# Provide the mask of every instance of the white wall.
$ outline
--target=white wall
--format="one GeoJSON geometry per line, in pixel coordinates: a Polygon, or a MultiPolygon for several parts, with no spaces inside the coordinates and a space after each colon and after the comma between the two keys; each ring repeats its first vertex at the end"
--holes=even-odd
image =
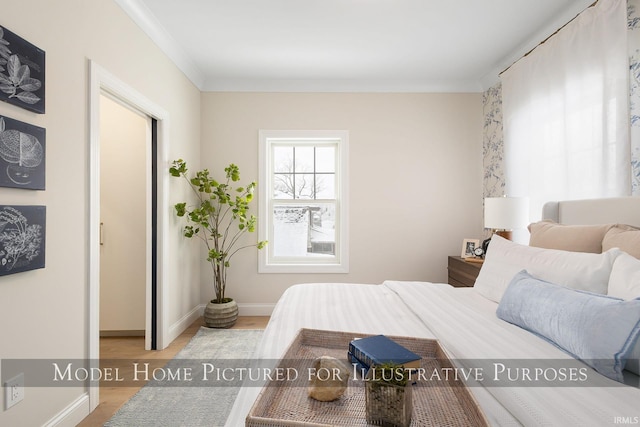
{"type": "Polygon", "coordinates": [[[147,270],[146,259],[147,244],[146,240],[147,178],[152,173],[146,168],[150,137],[147,133],[149,119],[103,95],[100,99],[101,204],[102,242],[100,249],[100,331],[145,331],[147,270]]]}
{"type": "MultiPolygon", "coordinates": [[[[1,24],[46,51],[46,114],[38,115],[0,101],[0,114],[46,128],[46,191],[34,191],[0,188],[0,199],[3,204],[38,204],[47,206],[46,269],[0,277],[0,358],[86,358],[88,353],[88,199],[88,60],[91,59],[170,113],[169,158],[182,157],[195,163],[199,161],[200,121],[200,93],[172,63],[112,0],[35,0],[3,2],[1,24]]],[[[194,248],[184,242],[177,222],[172,221],[172,232],[166,239],[169,249],[169,275],[166,279],[170,324],[176,323],[201,302],[198,267],[194,248]]],[[[0,407],[0,426],[38,426],[46,423],[74,402],[85,404],[86,389],[68,388],[31,388],[26,389],[24,401],[6,411],[0,407]]],[[[170,182],[171,198],[183,198],[186,192],[178,183],[170,182]]],[[[63,425],[75,425],[71,416],[63,425]]]]}
{"type": "MultiPolygon", "coordinates": [[[[229,272],[227,296],[236,298],[240,304],[274,303],[288,286],[303,282],[346,282],[379,283],[387,279],[447,282],[447,255],[459,255],[463,238],[482,238],[482,94],[440,94],[204,93],[202,103],[202,164],[219,174],[228,163],[234,162],[240,166],[242,182],[258,179],[258,130],[263,129],[337,129],[350,131],[349,171],[350,175],[350,274],[257,274],[257,251],[249,250],[237,255],[229,272]]],[[[212,287],[207,281],[210,275],[208,265],[202,263],[203,300],[212,297],[212,287]]],[[[257,203],[252,207],[257,213],[257,203]]]]}

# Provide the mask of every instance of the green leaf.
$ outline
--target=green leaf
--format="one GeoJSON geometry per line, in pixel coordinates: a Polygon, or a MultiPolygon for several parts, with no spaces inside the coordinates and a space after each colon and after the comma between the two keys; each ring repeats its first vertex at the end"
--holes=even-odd
{"type": "Polygon", "coordinates": [[[230,164],[225,170],[227,178],[229,178],[233,181],[236,182],[240,179],[240,175],[238,166],[234,164],[230,164]]]}
{"type": "Polygon", "coordinates": [[[182,160],[183,159],[173,160],[172,165],[173,165],[170,169],[170,171],[171,175],[175,177],[179,177],[187,172],[186,163],[182,160]]]}
{"type": "Polygon", "coordinates": [[[176,213],[178,217],[182,217],[185,215],[186,211],[186,203],[179,203],[175,205],[176,213]]]}

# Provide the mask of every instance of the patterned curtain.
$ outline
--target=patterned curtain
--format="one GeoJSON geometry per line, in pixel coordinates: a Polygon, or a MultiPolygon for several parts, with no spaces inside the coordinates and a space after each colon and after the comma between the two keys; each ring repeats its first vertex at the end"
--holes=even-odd
{"type": "Polygon", "coordinates": [[[505,182],[504,171],[504,161],[503,157],[504,149],[502,101],[502,87],[500,83],[483,93],[483,111],[484,117],[483,140],[483,156],[484,182],[483,198],[490,197],[499,197],[504,195],[505,182]]]}

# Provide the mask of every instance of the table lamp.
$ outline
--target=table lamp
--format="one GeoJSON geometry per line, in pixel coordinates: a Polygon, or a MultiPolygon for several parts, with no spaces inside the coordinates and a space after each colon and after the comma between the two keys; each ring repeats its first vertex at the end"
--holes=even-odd
{"type": "Polygon", "coordinates": [[[522,197],[492,197],[484,199],[484,227],[493,230],[493,233],[510,240],[512,239],[512,230],[526,227],[529,221],[529,202],[528,198],[522,197]]]}

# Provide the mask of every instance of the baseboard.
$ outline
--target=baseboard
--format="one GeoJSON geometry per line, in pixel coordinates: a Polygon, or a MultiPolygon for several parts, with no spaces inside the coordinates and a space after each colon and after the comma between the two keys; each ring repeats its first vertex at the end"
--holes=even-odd
{"type": "Polygon", "coordinates": [[[90,414],[89,401],[89,394],[85,392],[63,410],[54,417],[44,424],[44,427],[67,427],[65,426],[73,427],[78,425],[84,418],[90,414]]]}
{"type": "Polygon", "coordinates": [[[269,316],[272,314],[275,304],[251,303],[238,303],[239,312],[239,316],[269,316]]]}
{"type": "Polygon", "coordinates": [[[198,305],[175,323],[169,327],[165,343],[168,345],[179,336],[194,322],[203,315],[204,309],[204,305],[198,305]]]}
{"type": "MultiPolygon", "coordinates": [[[[202,304],[195,307],[178,321],[169,327],[169,330],[166,339],[167,345],[177,338],[185,330],[194,322],[203,315],[206,304],[202,304]]],[[[270,316],[276,304],[248,303],[242,303],[238,305],[240,316],[270,316]]]]}
{"type": "Polygon", "coordinates": [[[146,330],[106,330],[104,331],[100,331],[100,337],[128,337],[133,336],[140,337],[140,336],[144,337],[146,330]]]}

